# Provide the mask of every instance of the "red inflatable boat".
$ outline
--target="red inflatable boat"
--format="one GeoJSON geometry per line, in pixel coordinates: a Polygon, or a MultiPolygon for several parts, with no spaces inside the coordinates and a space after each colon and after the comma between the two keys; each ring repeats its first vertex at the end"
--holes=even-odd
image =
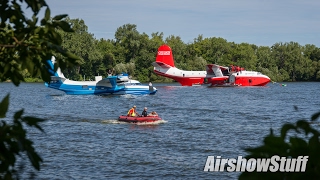
{"type": "Polygon", "coordinates": [[[138,117],[140,116],[134,117],[124,115],[120,115],[122,116],[119,116],[118,120],[121,121],[131,123],[146,123],[155,122],[161,120],[163,120],[158,116],[154,116],[138,117]]]}

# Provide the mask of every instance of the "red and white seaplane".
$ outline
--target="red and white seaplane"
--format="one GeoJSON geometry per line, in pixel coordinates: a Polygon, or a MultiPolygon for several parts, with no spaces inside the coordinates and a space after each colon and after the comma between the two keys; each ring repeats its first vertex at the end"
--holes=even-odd
{"type": "Polygon", "coordinates": [[[255,71],[247,71],[243,68],[236,66],[225,67],[214,64],[210,64],[206,66],[206,71],[187,71],[181,70],[175,67],[174,62],[173,56],[171,48],[167,45],[161,45],[158,49],[156,61],[151,64],[154,66],[154,72],[158,75],[173,79],[178,82],[183,86],[191,86],[204,84],[208,84],[212,86],[219,86],[223,87],[236,86],[264,86],[270,82],[270,78],[267,76],[255,71]]]}

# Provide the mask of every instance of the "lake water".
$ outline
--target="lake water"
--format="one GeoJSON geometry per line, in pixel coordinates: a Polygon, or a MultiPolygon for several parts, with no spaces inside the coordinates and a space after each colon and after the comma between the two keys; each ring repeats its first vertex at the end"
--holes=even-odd
{"type": "MultiPolygon", "coordinates": [[[[193,87],[183,87],[178,84],[153,84],[159,91],[154,95],[135,96],[127,95],[120,96],[66,95],[60,91],[47,88],[41,83],[24,83],[17,87],[9,83],[0,83],[0,95],[1,99],[10,91],[10,108],[6,120],[11,121],[14,112],[24,108],[25,114],[48,119],[41,125],[46,133],[42,133],[33,128],[28,128],[28,135],[35,143],[35,148],[44,161],[41,165],[41,171],[37,172],[36,179],[165,179],[236,179],[240,173],[232,172],[204,172],[203,169],[206,162],[207,156],[222,156],[222,158],[234,158],[247,155],[243,148],[260,146],[263,138],[269,133],[269,129],[273,128],[277,134],[279,129],[285,122],[293,122],[302,118],[310,119],[311,115],[320,110],[320,83],[312,82],[288,83],[286,87],[270,83],[265,87],[209,88],[205,86],[193,87]],[[145,106],[150,111],[154,110],[165,120],[160,123],[153,125],[136,125],[117,122],[117,116],[124,114],[135,104],[140,114],[145,106]],[[298,106],[298,111],[294,110],[294,106],[298,106]]],[[[27,171],[21,177],[27,177],[27,171]]],[[[26,163],[28,171],[30,165],[26,163]]]]}

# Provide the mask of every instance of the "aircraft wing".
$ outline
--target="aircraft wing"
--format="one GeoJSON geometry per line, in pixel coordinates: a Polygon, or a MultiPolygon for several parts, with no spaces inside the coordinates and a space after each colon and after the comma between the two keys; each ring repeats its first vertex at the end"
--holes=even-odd
{"type": "Polygon", "coordinates": [[[215,64],[208,64],[210,65],[206,65],[206,71],[208,75],[214,75],[213,69],[212,69],[214,65],[215,64]]]}
{"type": "Polygon", "coordinates": [[[214,64],[208,64],[210,65],[206,65],[206,70],[208,75],[214,75],[218,77],[220,76],[224,76],[223,75],[222,71],[228,71],[228,67],[226,67],[214,64]]]}
{"type": "Polygon", "coordinates": [[[173,67],[169,65],[162,62],[154,62],[151,64],[155,67],[169,68],[173,67]]]}

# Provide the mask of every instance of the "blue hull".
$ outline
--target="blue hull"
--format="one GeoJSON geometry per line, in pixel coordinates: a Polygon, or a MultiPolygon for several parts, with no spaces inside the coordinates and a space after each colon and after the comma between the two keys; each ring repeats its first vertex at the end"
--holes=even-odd
{"type": "Polygon", "coordinates": [[[129,89],[130,90],[125,90],[125,93],[128,94],[138,95],[143,94],[154,94],[158,91],[156,90],[151,91],[147,90],[136,90],[138,89],[133,90],[129,89]]]}
{"type": "Polygon", "coordinates": [[[106,95],[109,94],[126,95],[124,94],[139,95],[153,95],[158,91],[156,90],[152,91],[141,89],[143,90],[132,90],[125,89],[117,92],[109,93],[105,93],[106,95]]]}
{"type": "Polygon", "coordinates": [[[130,88],[130,86],[125,87],[123,86],[109,87],[101,86],[73,85],[58,83],[53,83],[49,84],[45,83],[46,86],[50,88],[56,89],[64,92],[69,95],[113,95],[111,94],[120,95],[128,94],[137,95],[148,95],[148,94],[152,95],[156,93],[157,89],[150,91],[148,86],[146,86],[142,88],[130,88]]]}

